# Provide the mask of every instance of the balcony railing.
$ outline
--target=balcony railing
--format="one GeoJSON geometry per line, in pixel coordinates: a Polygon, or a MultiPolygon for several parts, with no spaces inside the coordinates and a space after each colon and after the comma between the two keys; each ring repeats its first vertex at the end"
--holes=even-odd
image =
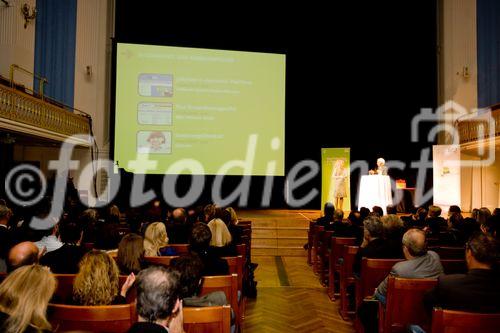
{"type": "Polygon", "coordinates": [[[475,117],[459,120],[457,125],[460,138],[460,144],[471,143],[479,140],[491,138],[490,133],[491,126],[495,129],[491,131],[491,135],[496,137],[500,137],[500,105],[495,105],[492,109],[491,113],[482,114],[475,117]]]}
{"type": "Polygon", "coordinates": [[[38,129],[42,129],[44,133],[55,134],[50,137],[56,137],[61,140],[67,137],[79,134],[90,134],[89,119],[83,115],[68,111],[63,108],[45,101],[41,99],[20,91],[12,87],[0,85],[0,126],[5,128],[7,122],[11,124],[21,123],[34,130],[30,133],[35,135],[38,129]]]}

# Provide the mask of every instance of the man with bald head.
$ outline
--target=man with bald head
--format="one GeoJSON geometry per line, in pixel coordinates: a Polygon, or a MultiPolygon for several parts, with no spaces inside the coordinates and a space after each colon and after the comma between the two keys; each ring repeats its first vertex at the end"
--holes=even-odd
{"type": "MultiPolygon", "coordinates": [[[[387,286],[389,276],[413,279],[436,278],[444,274],[443,268],[438,254],[432,251],[428,251],[425,232],[418,229],[410,229],[403,235],[402,244],[403,252],[406,260],[397,263],[393,266],[389,275],[384,281],[380,283],[375,292],[373,299],[377,300],[385,305],[386,301],[387,286]]],[[[378,323],[377,314],[378,304],[366,300],[359,309],[358,314],[365,329],[365,333],[377,332],[378,323]]]]}
{"type": "Polygon", "coordinates": [[[168,222],[166,226],[167,228],[167,232],[169,239],[169,244],[187,244],[189,240],[190,230],[189,225],[187,222],[187,214],[184,208],[176,208],[172,213],[172,220],[168,222]]]}
{"type": "Polygon", "coordinates": [[[9,273],[20,267],[33,264],[38,263],[39,257],[39,250],[35,243],[31,242],[21,242],[13,247],[9,252],[8,257],[8,271],[9,273]]]}

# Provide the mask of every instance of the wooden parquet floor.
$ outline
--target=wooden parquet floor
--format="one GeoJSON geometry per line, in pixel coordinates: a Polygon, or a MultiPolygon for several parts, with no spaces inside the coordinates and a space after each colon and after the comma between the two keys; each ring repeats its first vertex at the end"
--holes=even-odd
{"type": "Polygon", "coordinates": [[[242,330],[246,333],[259,332],[328,332],[353,333],[354,329],[351,323],[343,321],[338,313],[339,302],[331,302],[326,295],[326,289],[322,287],[303,257],[257,257],[252,260],[260,265],[255,272],[258,283],[258,294],[256,299],[247,301],[246,315],[242,330]]]}

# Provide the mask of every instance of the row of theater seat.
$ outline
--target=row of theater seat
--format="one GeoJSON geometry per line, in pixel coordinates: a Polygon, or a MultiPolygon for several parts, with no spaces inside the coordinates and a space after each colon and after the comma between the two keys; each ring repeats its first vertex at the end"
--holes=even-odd
{"type": "MultiPolygon", "coordinates": [[[[327,294],[333,302],[340,297],[340,314],[344,320],[355,319],[355,327],[358,332],[362,332],[363,328],[355,316],[357,310],[365,298],[372,295],[377,287],[389,274],[394,264],[403,259],[362,259],[360,277],[353,275],[353,266],[359,247],[354,245],[357,239],[345,237],[333,237],[333,233],[311,222],[308,237],[308,262],[319,277],[321,282],[327,287],[327,294]],[[355,309],[349,309],[349,294],[351,290],[355,290],[355,309]],[[338,282],[339,290],[335,289],[338,282]]],[[[453,331],[457,333],[464,332],[470,332],[474,327],[481,328],[481,332],[499,332],[500,322],[500,314],[483,314],[469,313],[439,309],[434,309],[431,319],[423,307],[423,297],[426,292],[434,287],[437,283],[437,279],[407,279],[390,277],[387,292],[387,303],[385,308],[379,305],[379,333],[406,332],[408,325],[412,324],[421,326],[429,332],[436,333],[453,331]]],[[[452,247],[435,245],[431,248],[440,255],[443,268],[446,274],[466,273],[467,267],[464,258],[465,249],[461,247],[452,247]]]]}
{"type": "MultiPolygon", "coordinates": [[[[234,312],[236,329],[240,330],[244,317],[246,298],[238,296],[238,291],[242,291],[244,279],[246,275],[250,254],[249,248],[251,237],[251,221],[245,221],[241,226],[245,231],[244,235],[248,237],[244,244],[236,245],[238,256],[232,257],[223,257],[228,263],[230,275],[224,276],[204,276],[200,295],[202,296],[214,291],[223,291],[230,305],[213,307],[184,307],[183,312],[185,331],[194,333],[203,332],[229,333],[231,325],[231,308],[234,312]]],[[[135,303],[136,293],[133,287],[126,296],[128,304],[122,305],[94,306],[81,306],[60,304],[71,300],[73,288],[74,274],[54,274],[58,282],[54,297],[48,307],[48,318],[52,325],[54,332],[79,331],[100,332],[126,332],[137,319],[135,303]]],[[[160,265],[168,267],[172,259],[189,252],[189,244],[172,244],[167,246],[174,248],[178,256],[145,257],[145,262],[151,265],[160,265]]],[[[126,280],[128,276],[119,276],[120,288],[126,280]]],[[[92,249],[94,244],[86,244],[86,249],[92,249]]],[[[0,283],[6,276],[0,275],[0,283]]]]}

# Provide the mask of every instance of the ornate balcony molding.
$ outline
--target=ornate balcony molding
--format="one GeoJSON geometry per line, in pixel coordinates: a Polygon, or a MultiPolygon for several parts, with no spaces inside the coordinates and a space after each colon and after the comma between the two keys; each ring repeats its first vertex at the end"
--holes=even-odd
{"type": "MultiPolygon", "coordinates": [[[[90,131],[89,119],[84,116],[74,113],[52,104],[46,102],[10,87],[0,85],[0,128],[28,134],[59,141],[63,141],[74,135],[80,134],[89,135],[90,131]]],[[[76,144],[87,146],[90,145],[90,137],[89,140],[71,140],[76,144]]]]}
{"type": "Polygon", "coordinates": [[[500,137],[500,108],[491,111],[491,119],[489,118],[489,114],[485,115],[479,115],[475,117],[466,119],[459,121],[457,125],[460,139],[460,144],[468,144],[490,138],[489,136],[490,128],[489,126],[492,125],[495,127],[493,132],[496,139],[500,137]],[[483,136],[479,130],[484,129],[485,133],[483,136]]]}

